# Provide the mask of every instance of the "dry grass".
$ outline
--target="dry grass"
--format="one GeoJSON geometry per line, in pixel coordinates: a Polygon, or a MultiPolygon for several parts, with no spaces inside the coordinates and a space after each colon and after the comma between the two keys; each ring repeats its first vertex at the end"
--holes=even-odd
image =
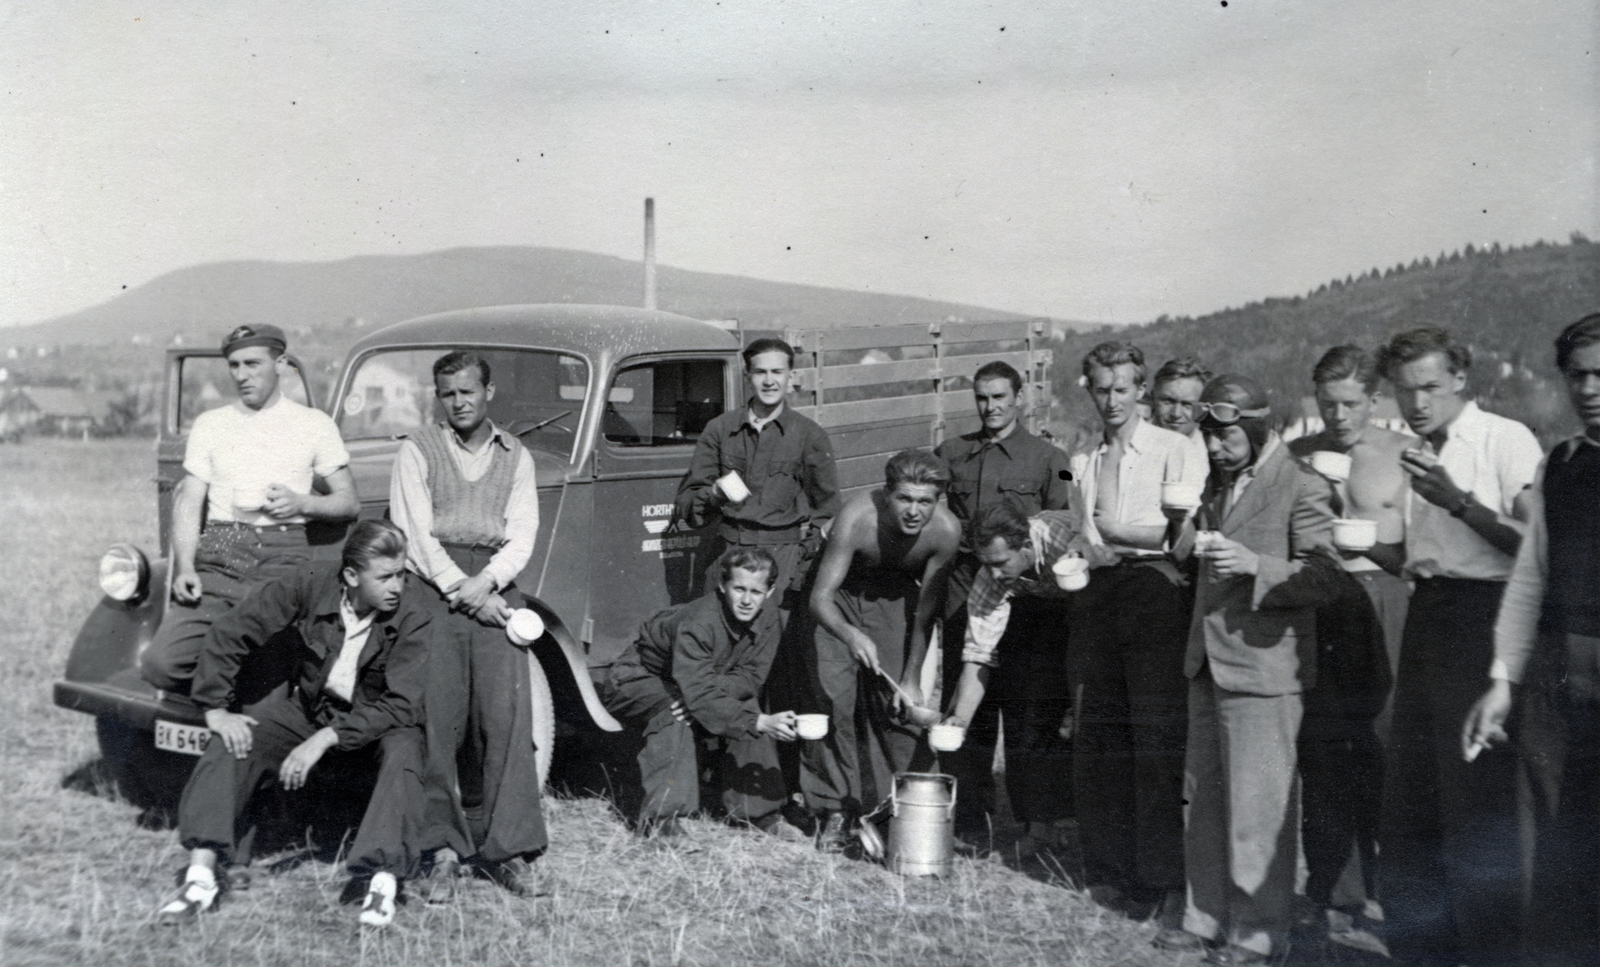
{"type": "Polygon", "coordinates": [[[173,832],[140,829],[136,810],[103,790],[97,795],[63,788],[63,779],[99,757],[90,719],[54,708],[49,695],[79,623],[96,598],[95,563],[108,542],[129,539],[154,547],[153,460],[148,443],[32,442],[0,450],[0,693],[7,703],[0,729],[0,964],[352,964],[412,965],[587,964],[1089,965],[1178,963],[1148,946],[1154,928],[1102,912],[1051,869],[1035,864],[1020,871],[997,862],[960,860],[949,881],[906,880],[877,867],[702,821],[688,823],[690,849],[658,847],[635,840],[605,800],[571,799],[548,803],[553,847],[538,866],[546,897],[516,901],[485,882],[468,883],[453,906],[406,904],[393,927],[379,934],[360,934],[352,910],[336,904],[345,877],[336,865],[311,861],[277,874],[257,873],[255,886],[188,930],[160,930],[151,920],[183,859],[173,832]]]}

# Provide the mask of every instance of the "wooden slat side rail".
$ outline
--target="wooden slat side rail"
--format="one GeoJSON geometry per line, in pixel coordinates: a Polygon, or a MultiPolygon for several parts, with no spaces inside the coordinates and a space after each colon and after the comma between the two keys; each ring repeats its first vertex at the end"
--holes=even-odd
{"type": "Polygon", "coordinates": [[[941,402],[947,412],[963,406],[970,408],[972,404],[970,390],[960,390],[939,394],[922,394],[885,399],[874,399],[836,403],[825,403],[821,406],[797,407],[797,411],[809,417],[825,428],[839,427],[870,422],[881,422],[932,416],[938,412],[941,402]]]}
{"type": "MultiPolygon", "coordinates": [[[[1027,377],[1031,365],[1052,363],[1051,350],[1039,350],[1032,353],[1025,350],[1003,353],[983,354],[935,359],[930,358],[865,364],[825,366],[823,380],[827,389],[943,378],[970,378],[978,368],[992,361],[1002,361],[1012,366],[1027,377]]],[[[814,392],[816,384],[816,370],[811,368],[793,370],[793,383],[800,392],[814,392]]]]}
{"type": "Polygon", "coordinates": [[[975,342],[1026,340],[1043,324],[1041,320],[1007,320],[1003,321],[940,323],[940,333],[933,333],[927,325],[913,325],[805,330],[786,330],[786,341],[807,352],[832,351],[911,346],[930,346],[941,340],[946,345],[975,342]]]}

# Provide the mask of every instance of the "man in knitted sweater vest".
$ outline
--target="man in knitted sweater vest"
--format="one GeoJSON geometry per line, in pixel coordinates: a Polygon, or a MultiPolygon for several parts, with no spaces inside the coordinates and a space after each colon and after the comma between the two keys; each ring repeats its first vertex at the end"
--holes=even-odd
{"type": "Polygon", "coordinates": [[[427,810],[422,850],[436,850],[434,897],[450,897],[458,857],[470,857],[478,872],[520,896],[530,892],[528,863],[547,847],[532,729],[528,656],[509,641],[503,630],[511,611],[523,602],[513,582],[531,556],[539,523],[534,464],[520,441],[494,426],[487,413],[495,392],[488,363],[480,354],[458,350],[438,359],[433,368],[435,390],[447,422],[423,427],[402,444],[392,473],[390,515],[409,538],[408,569],[430,589],[421,596],[434,615],[425,706],[428,751],[427,810]]]}

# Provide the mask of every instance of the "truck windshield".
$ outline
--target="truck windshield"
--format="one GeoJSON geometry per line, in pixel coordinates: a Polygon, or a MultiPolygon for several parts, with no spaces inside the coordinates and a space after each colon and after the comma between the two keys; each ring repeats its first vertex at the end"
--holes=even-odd
{"type": "MultiPolygon", "coordinates": [[[[536,350],[476,349],[489,363],[495,394],[488,411],[495,424],[518,436],[526,445],[568,458],[588,390],[589,368],[579,356],[536,350]]],[[[448,348],[382,350],[360,358],[334,413],[345,440],[390,438],[409,433],[428,422],[440,422],[444,418],[435,401],[432,367],[448,348]]]]}

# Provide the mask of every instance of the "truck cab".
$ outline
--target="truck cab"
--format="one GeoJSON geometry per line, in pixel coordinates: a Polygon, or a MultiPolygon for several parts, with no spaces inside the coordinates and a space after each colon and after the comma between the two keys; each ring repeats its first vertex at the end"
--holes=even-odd
{"type": "MultiPolygon", "coordinates": [[[[421,317],[377,330],[352,346],[326,406],[346,442],[363,517],[386,515],[391,467],[404,437],[436,420],[431,364],[451,349],[473,349],[488,358],[496,391],[489,416],[529,447],[536,468],[540,516],[537,544],[517,584],[544,620],[546,632],[528,651],[535,680],[535,735],[544,771],[561,729],[616,731],[620,727],[598,702],[591,676],[613,662],[651,614],[702,594],[710,534],[687,527],[674,513],[675,497],[701,431],[712,417],[745,404],[739,351],[748,333],[670,313],[629,307],[542,305],[475,308],[421,317]]],[[[232,389],[218,352],[179,350],[168,354],[166,403],[156,452],[161,548],[153,552],[118,543],[101,562],[102,599],[77,634],[64,677],[54,685],[55,704],[95,716],[106,763],[130,800],[155,802],[173,800],[209,737],[201,711],[184,696],[163,693],[138,678],[138,654],[149,645],[166,609],[171,495],[179,480],[188,430],[199,411],[232,401],[232,389]]],[[[977,426],[961,377],[990,359],[1006,359],[1024,373],[1035,396],[1048,385],[1042,322],[1011,322],[776,333],[801,349],[790,403],[829,430],[846,492],[877,484],[887,455],[977,426]]],[[[316,556],[337,556],[344,527],[307,528],[316,556]]],[[[283,382],[290,395],[314,404],[308,382],[289,378],[283,382]]]]}

